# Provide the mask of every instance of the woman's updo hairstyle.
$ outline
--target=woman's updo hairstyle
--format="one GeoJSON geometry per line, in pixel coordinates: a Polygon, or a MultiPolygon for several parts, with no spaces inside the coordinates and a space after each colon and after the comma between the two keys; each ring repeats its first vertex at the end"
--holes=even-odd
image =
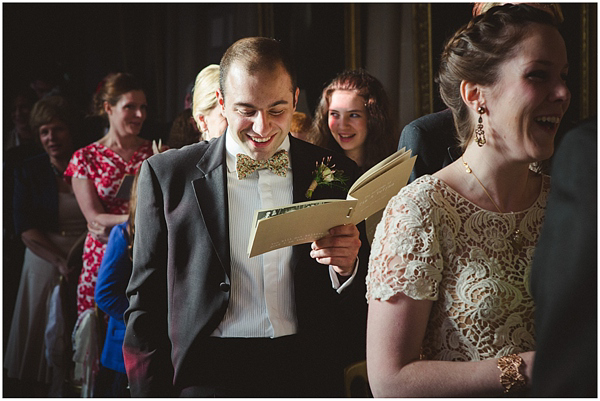
{"type": "Polygon", "coordinates": [[[459,143],[464,150],[472,137],[474,129],[474,122],[470,116],[469,109],[462,99],[460,91],[460,85],[463,80],[486,86],[494,84],[498,78],[499,67],[503,62],[512,58],[519,49],[519,44],[524,38],[532,23],[536,23],[558,27],[558,21],[549,13],[538,8],[522,4],[508,4],[497,6],[474,18],[466,25],[461,28],[449,39],[442,52],[439,72],[436,81],[439,85],[441,98],[452,111],[454,119],[459,143]]]}
{"type": "Polygon", "coordinates": [[[94,111],[95,114],[107,118],[107,115],[104,109],[104,102],[108,102],[112,106],[116,105],[122,95],[128,92],[136,90],[143,90],[142,84],[132,74],[120,72],[122,73],[114,73],[107,76],[100,85],[95,94],[93,99],[94,111]]]}

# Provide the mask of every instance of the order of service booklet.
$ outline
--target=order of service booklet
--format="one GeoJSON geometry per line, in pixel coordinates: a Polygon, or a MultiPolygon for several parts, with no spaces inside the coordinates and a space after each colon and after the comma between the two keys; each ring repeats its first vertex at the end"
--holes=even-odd
{"type": "MultiPolygon", "coordinates": [[[[349,190],[346,199],[327,199],[303,202],[270,209],[255,210],[248,250],[248,256],[253,257],[277,249],[288,246],[311,242],[326,236],[331,228],[345,224],[357,224],[371,216],[376,219],[381,219],[381,212],[392,197],[398,193],[401,188],[405,186],[411,173],[417,156],[411,157],[411,151],[402,148],[373,167],[359,177],[349,190]]],[[[378,221],[368,221],[367,227],[371,227],[370,232],[374,230],[378,221]]],[[[372,232],[367,235],[372,241],[372,232]]]]}

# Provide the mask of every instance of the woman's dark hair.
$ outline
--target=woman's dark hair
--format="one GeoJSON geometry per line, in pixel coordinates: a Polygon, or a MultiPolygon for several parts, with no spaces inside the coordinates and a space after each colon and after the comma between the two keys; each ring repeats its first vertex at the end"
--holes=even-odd
{"type": "Polygon", "coordinates": [[[353,91],[364,99],[367,113],[367,137],[364,143],[364,163],[361,170],[366,170],[394,152],[397,146],[397,138],[394,122],[390,116],[388,97],[381,83],[366,71],[362,69],[346,71],[336,76],[324,90],[316,110],[313,129],[318,145],[343,153],[343,150],[333,137],[328,125],[329,106],[333,92],[337,90],[353,91]]]}
{"type": "Polygon", "coordinates": [[[100,85],[93,98],[94,114],[108,118],[104,109],[104,102],[108,102],[112,106],[116,105],[122,95],[133,90],[144,90],[140,81],[131,74],[122,72],[120,73],[114,73],[107,76],[100,85]]]}
{"type": "Polygon", "coordinates": [[[494,84],[498,78],[500,64],[514,56],[531,25],[535,23],[557,27],[558,23],[552,14],[535,7],[522,4],[515,5],[509,4],[501,6],[497,6],[474,18],[466,25],[461,28],[449,39],[442,52],[439,72],[436,80],[439,85],[441,98],[452,111],[454,119],[459,143],[464,150],[474,134],[474,124],[467,106],[462,99],[460,91],[461,81],[466,81],[487,86],[494,84]]]}

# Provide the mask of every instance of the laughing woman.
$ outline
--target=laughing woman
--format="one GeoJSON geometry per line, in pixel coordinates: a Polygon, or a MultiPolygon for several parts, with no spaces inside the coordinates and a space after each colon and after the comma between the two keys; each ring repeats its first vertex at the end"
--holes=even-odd
{"type": "Polygon", "coordinates": [[[550,178],[532,171],[532,163],[551,158],[558,126],[570,103],[570,93],[565,82],[568,69],[565,44],[550,14],[527,5],[507,5],[494,8],[475,18],[452,37],[444,49],[438,79],[443,100],[452,111],[464,152],[463,157],[433,175],[425,175],[404,188],[390,201],[375,234],[367,280],[369,306],[367,338],[367,362],[370,385],[375,396],[442,397],[524,395],[530,387],[535,350],[534,305],[529,286],[532,258],[544,218],[550,178]]]}
{"type": "Polygon", "coordinates": [[[317,139],[317,144],[328,149],[339,151],[355,161],[360,168],[361,174],[391,154],[396,150],[397,138],[392,118],[390,118],[388,97],[381,83],[366,71],[360,69],[342,72],[324,89],[315,114],[314,135],[317,139]]]}
{"type": "Polygon", "coordinates": [[[97,234],[102,231],[108,233],[115,225],[125,222],[128,216],[128,199],[116,198],[117,190],[125,175],[135,175],[144,160],[153,155],[151,143],[138,136],[146,118],[147,108],[146,96],[140,84],[131,74],[119,73],[109,76],[103,86],[95,95],[96,112],[108,119],[109,127],[107,134],[98,141],[75,152],[64,175],[71,178],[73,189],[80,207],[87,221],[90,230],[84,243],[83,264],[77,291],[77,305],[78,315],[95,306],[94,299],[94,292],[97,275],[105,250],[107,238],[97,234]]]}

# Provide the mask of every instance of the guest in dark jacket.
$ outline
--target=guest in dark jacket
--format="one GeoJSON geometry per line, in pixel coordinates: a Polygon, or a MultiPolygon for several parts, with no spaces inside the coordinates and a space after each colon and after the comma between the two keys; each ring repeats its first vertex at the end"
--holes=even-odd
{"type": "Polygon", "coordinates": [[[4,363],[9,378],[20,379],[24,391],[22,396],[47,396],[47,386],[52,380],[57,387],[51,395],[59,396],[64,372],[47,364],[45,356],[44,333],[47,322],[48,298],[61,276],[68,280],[71,267],[67,263],[68,252],[86,228],[85,220],[78,206],[71,187],[62,177],[73,151],[74,118],[65,100],[60,97],[48,97],[37,102],[31,113],[31,125],[46,153],[26,160],[15,172],[14,214],[16,231],[21,237],[27,248],[4,363]]]}
{"type": "Polygon", "coordinates": [[[412,150],[412,155],[418,155],[413,170],[408,181],[411,182],[423,175],[427,174],[431,175],[456,160],[462,153],[456,139],[456,131],[451,110],[447,109],[442,111],[426,115],[419,118],[406,125],[402,131],[398,145],[398,149],[404,148],[412,150]]]}
{"type": "Polygon", "coordinates": [[[558,148],[553,162],[552,187],[548,200],[545,223],[536,250],[532,268],[531,287],[536,306],[535,319],[537,348],[533,372],[532,397],[597,397],[597,187],[597,120],[593,119],[568,132],[558,148]]]}

